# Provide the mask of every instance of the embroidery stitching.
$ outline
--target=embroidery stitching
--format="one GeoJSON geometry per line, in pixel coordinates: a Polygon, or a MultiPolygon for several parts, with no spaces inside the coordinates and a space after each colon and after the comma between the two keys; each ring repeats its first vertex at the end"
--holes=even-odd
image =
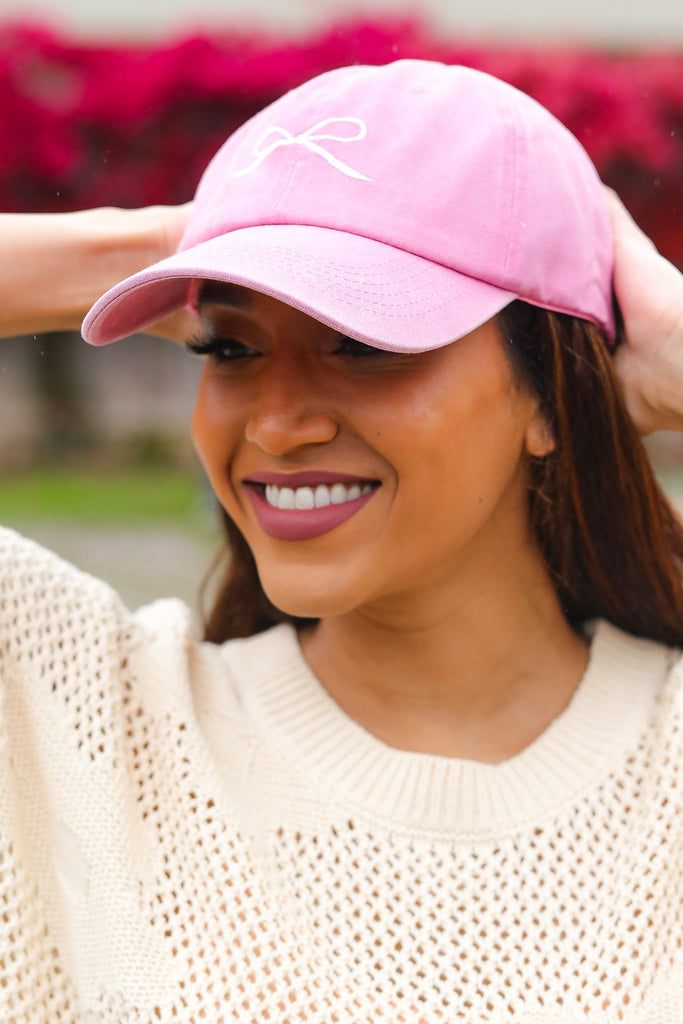
{"type": "Polygon", "coordinates": [[[332,117],[321,121],[304,132],[294,136],[286,129],[276,126],[269,129],[261,135],[252,152],[256,159],[247,167],[234,173],[232,177],[245,176],[261,164],[269,155],[282,146],[301,145],[324,159],[332,166],[347,176],[367,181],[371,179],[345,164],[320,144],[325,141],[344,142],[344,143],[361,141],[367,135],[367,127],[362,120],[352,117],[332,117]],[[353,136],[326,133],[322,130],[331,125],[336,125],[345,123],[355,125],[359,131],[353,136]],[[280,136],[264,147],[266,140],[273,134],[280,136]]]}

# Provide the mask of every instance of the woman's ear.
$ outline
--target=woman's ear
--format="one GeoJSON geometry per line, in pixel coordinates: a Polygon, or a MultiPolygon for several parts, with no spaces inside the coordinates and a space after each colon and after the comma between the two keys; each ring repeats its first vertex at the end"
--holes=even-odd
{"type": "Polygon", "coordinates": [[[541,411],[537,409],[528,426],[525,435],[525,450],[529,456],[540,458],[546,456],[555,449],[555,439],[546,418],[541,411]]]}

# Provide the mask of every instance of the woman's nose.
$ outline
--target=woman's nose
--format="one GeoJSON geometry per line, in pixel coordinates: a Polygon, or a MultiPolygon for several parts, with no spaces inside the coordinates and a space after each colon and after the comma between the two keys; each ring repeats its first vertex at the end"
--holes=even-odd
{"type": "Polygon", "coordinates": [[[302,365],[290,365],[286,368],[274,363],[261,377],[254,399],[254,405],[246,423],[245,433],[246,439],[271,455],[283,455],[305,445],[324,444],[334,439],[339,428],[336,418],[328,409],[314,373],[306,371],[302,365]]]}

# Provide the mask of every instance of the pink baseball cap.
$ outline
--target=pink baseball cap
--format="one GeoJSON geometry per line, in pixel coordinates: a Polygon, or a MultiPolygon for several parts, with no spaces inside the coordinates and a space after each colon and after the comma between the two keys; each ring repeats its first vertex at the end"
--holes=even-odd
{"type": "Polygon", "coordinates": [[[474,329],[515,299],[592,321],[613,337],[612,246],[609,218],[598,174],[579,142],[545,108],[509,85],[474,69],[418,60],[402,60],[386,66],[357,66],[330,71],[289,92],[248,121],[230,137],[209,164],[198,187],[191,219],[176,254],[118,283],[93,306],[83,324],[84,339],[98,346],[139,331],[193,300],[198,280],[210,279],[242,285],[268,294],[359,340],[389,350],[412,352],[444,346],[474,329]]]}

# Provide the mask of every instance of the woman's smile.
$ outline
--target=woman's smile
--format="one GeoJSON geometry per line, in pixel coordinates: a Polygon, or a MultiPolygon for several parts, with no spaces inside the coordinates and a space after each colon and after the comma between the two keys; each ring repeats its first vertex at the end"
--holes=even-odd
{"type": "Polygon", "coordinates": [[[294,473],[265,472],[252,474],[242,482],[261,528],[270,536],[281,540],[294,541],[313,539],[339,526],[363,507],[378,487],[378,483],[349,475],[317,470],[294,473]]]}
{"type": "Polygon", "coordinates": [[[378,482],[331,471],[318,470],[293,473],[262,472],[243,479],[244,486],[254,488],[272,507],[284,510],[307,510],[346,503],[368,493],[376,487],[378,482]]]}
{"type": "Polygon", "coordinates": [[[196,444],[220,502],[242,532],[254,556],[263,586],[275,605],[294,614],[317,615],[341,612],[405,590],[417,593],[421,588],[455,578],[464,561],[511,563],[527,543],[525,451],[532,449],[538,417],[535,399],[519,386],[503,350],[497,326],[491,321],[450,346],[413,355],[378,350],[341,336],[332,328],[271,297],[242,288],[212,284],[198,306],[207,338],[194,347],[207,356],[192,427],[196,444]]]}
{"type": "Polygon", "coordinates": [[[369,483],[361,489],[358,484],[348,488],[341,484],[335,484],[331,488],[321,485],[314,491],[307,486],[295,489],[273,485],[263,488],[247,484],[247,493],[257,520],[263,531],[271,537],[286,541],[312,540],[340,526],[358,512],[371,498],[375,489],[369,483]]]}
{"type": "Polygon", "coordinates": [[[304,512],[310,509],[323,509],[331,505],[346,505],[370,494],[373,489],[372,483],[352,483],[349,487],[342,483],[319,483],[315,488],[304,486],[295,487],[287,486],[279,486],[275,483],[267,483],[264,489],[265,500],[271,508],[286,511],[304,512]]]}
{"type": "Polygon", "coordinates": [[[314,488],[307,486],[300,486],[295,488],[288,486],[279,486],[274,484],[266,485],[263,493],[267,502],[271,507],[284,511],[304,511],[323,508],[333,505],[347,504],[371,493],[373,489],[373,485],[369,483],[357,483],[350,486],[338,482],[333,484],[320,484],[314,488]]]}

